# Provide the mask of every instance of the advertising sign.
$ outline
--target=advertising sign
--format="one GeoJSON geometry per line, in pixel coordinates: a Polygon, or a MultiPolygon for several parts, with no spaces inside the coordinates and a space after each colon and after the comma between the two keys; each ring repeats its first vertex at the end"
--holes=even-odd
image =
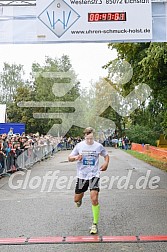
{"type": "Polygon", "coordinates": [[[139,40],[152,39],[152,21],[151,0],[50,0],[52,1],[45,0],[41,1],[37,0],[37,17],[38,21],[37,26],[37,37],[39,41],[48,41],[59,42],[63,41],[72,42],[90,41],[95,42],[106,41],[118,41],[139,40]]]}

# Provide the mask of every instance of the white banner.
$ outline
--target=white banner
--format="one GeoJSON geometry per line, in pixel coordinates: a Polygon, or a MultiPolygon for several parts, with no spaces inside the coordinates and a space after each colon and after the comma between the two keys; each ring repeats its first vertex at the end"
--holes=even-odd
{"type": "Polygon", "coordinates": [[[36,32],[37,25],[36,10],[34,6],[1,6],[0,9],[0,43],[32,43],[37,41],[37,30],[36,32]]]}
{"type": "Polygon", "coordinates": [[[63,42],[74,42],[91,41],[98,42],[104,41],[108,42],[115,41],[142,40],[152,40],[152,21],[151,0],[49,0],[37,0],[37,40],[40,41],[63,42]]]}

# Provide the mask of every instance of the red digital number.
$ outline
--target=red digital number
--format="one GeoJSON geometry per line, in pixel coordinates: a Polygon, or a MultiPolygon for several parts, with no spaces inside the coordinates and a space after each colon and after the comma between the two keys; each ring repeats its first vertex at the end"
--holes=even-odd
{"type": "Polygon", "coordinates": [[[89,13],[89,20],[87,21],[93,22],[94,20],[94,13],[89,13]]]}
{"type": "Polygon", "coordinates": [[[107,13],[88,13],[88,22],[92,22],[105,21],[126,21],[126,12],[109,12],[107,13]]]}
{"type": "Polygon", "coordinates": [[[94,21],[99,21],[99,13],[96,13],[95,16],[94,21]]]}
{"type": "Polygon", "coordinates": [[[108,13],[107,17],[107,21],[111,21],[112,19],[112,13],[108,13]]]}
{"type": "Polygon", "coordinates": [[[114,18],[115,21],[119,20],[120,15],[118,14],[120,13],[115,13],[114,18]]]}
{"type": "Polygon", "coordinates": [[[107,13],[103,13],[102,16],[102,20],[105,20],[106,22],[107,18],[107,13]]]}

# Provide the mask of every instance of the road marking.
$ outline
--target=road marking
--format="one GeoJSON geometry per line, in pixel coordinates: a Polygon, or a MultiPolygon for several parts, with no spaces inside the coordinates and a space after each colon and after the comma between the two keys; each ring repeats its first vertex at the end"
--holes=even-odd
{"type": "Polygon", "coordinates": [[[144,235],[136,236],[101,236],[96,235],[92,236],[71,236],[63,237],[59,236],[53,237],[36,237],[8,238],[0,238],[0,245],[18,245],[37,244],[63,244],[84,243],[131,243],[160,242],[167,242],[167,235],[162,235],[142,236],[144,235]]]}

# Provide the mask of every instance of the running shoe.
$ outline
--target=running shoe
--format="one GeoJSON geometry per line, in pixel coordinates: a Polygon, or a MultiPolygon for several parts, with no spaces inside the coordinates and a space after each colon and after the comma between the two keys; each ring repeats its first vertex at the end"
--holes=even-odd
{"type": "Polygon", "coordinates": [[[76,202],[76,206],[79,207],[82,205],[82,198],[80,201],[76,202]]]}
{"type": "Polygon", "coordinates": [[[92,224],[90,231],[90,234],[97,234],[98,232],[97,224],[92,224]]]}

